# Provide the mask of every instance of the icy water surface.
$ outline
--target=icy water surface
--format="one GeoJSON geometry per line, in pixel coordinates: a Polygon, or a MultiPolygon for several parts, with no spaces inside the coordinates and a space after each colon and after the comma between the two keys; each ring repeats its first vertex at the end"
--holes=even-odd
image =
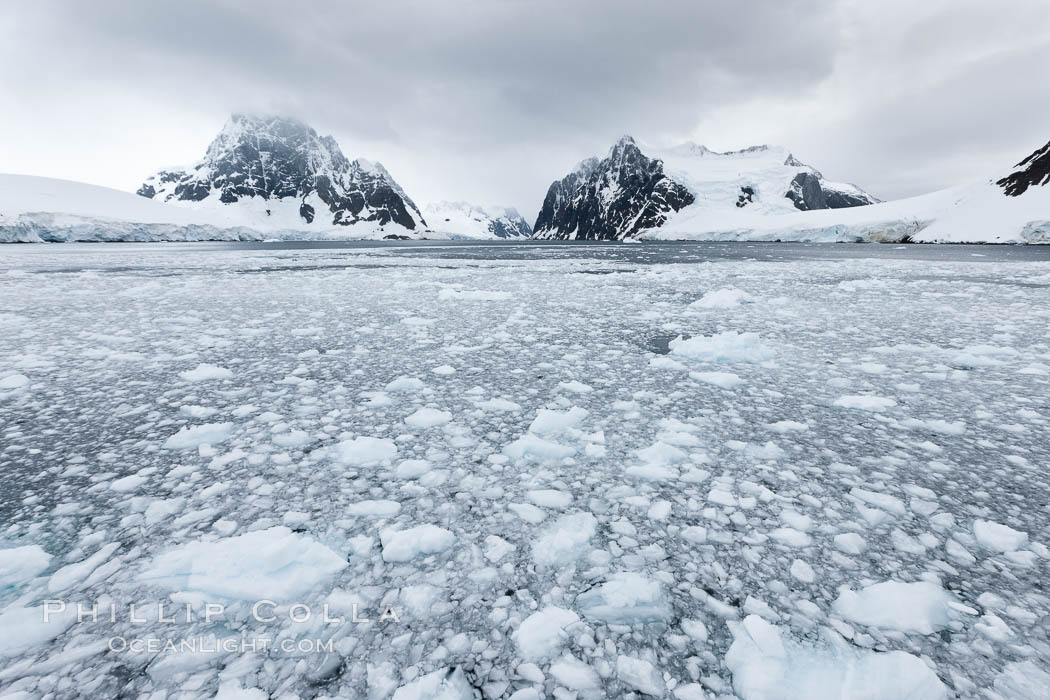
{"type": "Polygon", "coordinates": [[[619,697],[629,693],[673,697],[931,697],[1030,698],[1050,694],[1048,566],[1050,533],[1050,247],[757,244],[405,244],[123,244],[3,246],[0,252],[0,697],[256,698],[619,697]],[[101,613],[76,620],[77,603],[101,613]]]}

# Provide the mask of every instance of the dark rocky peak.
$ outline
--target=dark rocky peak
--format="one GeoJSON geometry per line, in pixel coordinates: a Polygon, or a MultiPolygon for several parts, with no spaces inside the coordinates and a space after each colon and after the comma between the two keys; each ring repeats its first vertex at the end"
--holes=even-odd
{"type": "Polygon", "coordinates": [[[1008,196],[1020,196],[1030,187],[1047,185],[1050,181],[1050,143],[1047,143],[1015,166],[1016,170],[996,183],[1004,189],[1004,193],[1008,196]]]}

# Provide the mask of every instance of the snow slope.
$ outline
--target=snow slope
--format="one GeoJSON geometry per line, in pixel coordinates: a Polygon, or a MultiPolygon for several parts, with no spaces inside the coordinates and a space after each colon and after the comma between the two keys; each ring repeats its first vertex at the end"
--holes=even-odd
{"type": "Polygon", "coordinates": [[[532,228],[514,207],[505,208],[493,206],[485,207],[463,202],[440,201],[426,205],[423,212],[431,230],[445,232],[456,238],[526,238],[532,235],[532,228]]]}
{"type": "Polygon", "coordinates": [[[114,189],[67,180],[15,174],[0,174],[0,242],[132,241],[262,240],[267,239],[304,240],[326,238],[380,238],[390,233],[420,237],[422,233],[365,221],[351,227],[330,227],[309,231],[300,223],[275,221],[268,227],[247,224],[252,218],[243,216],[243,211],[228,207],[194,209],[172,205],[114,189]]]}
{"type": "MultiPolygon", "coordinates": [[[[657,239],[850,241],[892,242],[906,240],[925,242],[1050,243],[1050,187],[1039,185],[1037,180],[1018,196],[1007,196],[996,178],[951,188],[916,197],[852,208],[796,211],[788,198],[765,198],[743,207],[730,206],[731,194],[717,185],[725,178],[729,178],[738,161],[720,163],[710,156],[691,153],[667,152],[660,155],[669,174],[684,180],[697,197],[697,204],[668,215],[668,222],[660,228],[643,233],[641,237],[657,239]],[[705,163],[704,169],[695,166],[699,159],[705,163]]],[[[754,154],[755,166],[747,170],[748,176],[756,181],[759,191],[778,184],[780,176],[765,154],[754,154]]],[[[1039,167],[1039,163],[1032,163],[1028,169],[1039,167]]],[[[850,186],[834,184],[835,189],[850,186]]]]}

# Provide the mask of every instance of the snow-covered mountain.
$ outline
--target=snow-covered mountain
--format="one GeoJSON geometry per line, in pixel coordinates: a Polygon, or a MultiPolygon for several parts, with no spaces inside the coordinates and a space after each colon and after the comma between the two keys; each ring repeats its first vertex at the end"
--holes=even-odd
{"type": "Polygon", "coordinates": [[[526,238],[532,236],[532,228],[514,207],[484,207],[460,201],[456,202],[441,201],[429,204],[424,207],[424,213],[429,226],[432,230],[449,234],[452,238],[492,238],[503,239],[526,238]]]}
{"type": "Polygon", "coordinates": [[[550,186],[534,228],[536,238],[575,239],[621,239],[632,236],[642,230],[661,226],[668,212],[677,211],[693,203],[694,197],[684,186],[665,175],[662,161],[646,157],[630,136],[623,136],[612,148],[604,159],[590,158],[579,163],[573,171],[550,186]]]}
{"type": "Polygon", "coordinates": [[[657,239],[834,241],[927,242],[1050,243],[1050,143],[1006,171],[983,181],[954,187],[920,196],[859,207],[832,210],[771,212],[759,207],[746,206],[734,212],[725,206],[718,208],[690,207],[670,216],[664,226],[644,232],[640,237],[657,239]]]}
{"type": "Polygon", "coordinates": [[[634,237],[642,231],[661,228],[679,212],[702,215],[721,212],[736,214],[744,210],[769,215],[867,205],[879,201],[856,186],[827,181],[820,172],[796,159],[791,153],[782,147],[760,146],[722,154],[692,142],[668,149],[646,148],[647,156],[629,135],[618,140],[605,159],[590,158],[580,163],[572,173],[551,185],[534,229],[538,238],[624,239],[634,237]]]}
{"type": "Polygon", "coordinates": [[[427,225],[417,206],[381,164],[362,159],[348,160],[332,136],[319,136],[314,129],[295,119],[234,114],[209,146],[203,159],[189,167],[162,170],[148,178],[138,191],[141,196],[193,208],[236,212],[244,226],[271,228],[329,228],[355,226],[372,229],[384,227],[414,231],[427,225]]]}

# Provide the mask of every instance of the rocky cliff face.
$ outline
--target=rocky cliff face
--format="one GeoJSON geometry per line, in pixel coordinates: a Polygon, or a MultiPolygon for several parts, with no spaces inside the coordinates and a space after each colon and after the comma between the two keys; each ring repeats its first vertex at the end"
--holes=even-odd
{"type": "Polygon", "coordinates": [[[209,146],[203,159],[188,168],[163,170],[148,178],[137,193],[144,197],[189,205],[223,205],[245,209],[249,225],[252,217],[269,217],[281,210],[286,224],[298,222],[303,225],[346,226],[367,222],[380,226],[392,224],[413,230],[426,225],[419,209],[381,164],[361,159],[349,161],[331,136],[319,136],[314,129],[294,119],[234,114],[209,146]]]}
{"type": "Polygon", "coordinates": [[[783,214],[801,210],[853,207],[876,203],[877,199],[852,185],[827,181],[820,172],[798,160],[784,148],[757,145],[743,150],[721,153],[693,143],[656,151],[648,157],[629,136],[622,138],[604,159],[591,158],[580,163],[573,172],[551,185],[534,228],[536,238],[624,239],[661,226],[684,209],[690,217],[721,216],[734,211],[746,216],[783,214]]]}
{"type": "Polygon", "coordinates": [[[997,181],[998,185],[1002,187],[1007,196],[1019,196],[1026,192],[1029,187],[1044,186],[1050,182],[1050,144],[1049,142],[1016,165],[1016,170],[1009,175],[997,181]]]}
{"type": "Polygon", "coordinates": [[[550,186],[534,228],[535,236],[540,238],[621,240],[633,236],[643,230],[660,226],[666,219],[667,215],[693,203],[694,198],[687,188],[671,179],[663,172],[663,161],[646,157],[631,137],[625,136],[616,143],[604,159],[591,158],[580,163],[574,171],[550,186]]]}

